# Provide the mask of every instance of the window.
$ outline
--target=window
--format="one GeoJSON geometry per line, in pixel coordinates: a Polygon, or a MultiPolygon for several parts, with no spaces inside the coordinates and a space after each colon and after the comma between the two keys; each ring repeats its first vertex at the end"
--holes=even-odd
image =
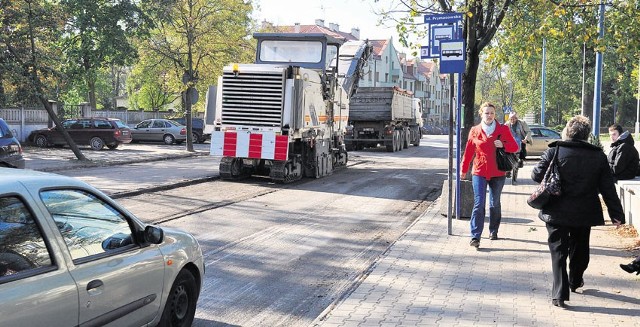
{"type": "Polygon", "coordinates": [[[109,121],[103,120],[95,120],[94,122],[94,126],[99,129],[111,129],[112,127],[112,126],[109,121]]]}
{"type": "Polygon", "coordinates": [[[69,129],[78,122],[76,121],[78,120],[66,120],[62,122],[63,128],[68,129],[69,129]]]}
{"type": "Polygon", "coordinates": [[[556,132],[551,130],[545,129],[540,129],[541,134],[545,137],[557,138],[561,138],[559,133],[556,132]]]}
{"type": "Polygon", "coordinates": [[[294,41],[272,40],[263,40],[260,45],[260,60],[271,62],[293,62],[318,63],[322,60],[323,44],[319,41],[294,41]]]}
{"type": "Polygon", "coordinates": [[[128,222],[122,214],[92,194],[78,190],[51,190],[42,192],[40,196],[56,223],[65,241],[74,261],[80,259],[100,254],[133,244],[132,232],[128,222]]]}
{"type": "Polygon", "coordinates": [[[157,120],[153,122],[153,124],[152,128],[165,128],[165,123],[166,122],[157,120]]]}
{"type": "Polygon", "coordinates": [[[38,225],[30,212],[21,199],[15,196],[9,196],[0,198],[0,280],[5,276],[9,276],[20,272],[38,268],[51,266],[52,262],[49,250],[44,240],[43,235],[38,225]]]}
{"type": "Polygon", "coordinates": [[[152,122],[151,120],[146,120],[148,121],[143,121],[139,123],[136,127],[139,128],[148,128],[150,127],[152,122]]]}

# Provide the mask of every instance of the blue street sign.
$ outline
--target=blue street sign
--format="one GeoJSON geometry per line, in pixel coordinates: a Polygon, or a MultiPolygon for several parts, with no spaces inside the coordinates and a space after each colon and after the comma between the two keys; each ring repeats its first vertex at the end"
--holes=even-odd
{"type": "Polygon", "coordinates": [[[466,48],[465,47],[464,40],[460,39],[454,40],[448,40],[440,42],[440,73],[464,73],[465,67],[466,48]]]}
{"type": "Polygon", "coordinates": [[[453,23],[457,23],[461,22],[462,18],[462,14],[460,13],[446,13],[448,14],[426,15],[424,17],[424,23],[427,24],[438,24],[453,23]]]}

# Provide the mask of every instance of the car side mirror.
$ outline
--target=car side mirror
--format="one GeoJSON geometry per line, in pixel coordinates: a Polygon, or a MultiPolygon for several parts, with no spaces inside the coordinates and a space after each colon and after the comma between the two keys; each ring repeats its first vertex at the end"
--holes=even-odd
{"type": "Polygon", "coordinates": [[[144,241],[148,243],[156,244],[160,244],[163,240],[164,236],[164,233],[162,229],[158,227],[149,225],[145,228],[144,233],[144,241]]]}

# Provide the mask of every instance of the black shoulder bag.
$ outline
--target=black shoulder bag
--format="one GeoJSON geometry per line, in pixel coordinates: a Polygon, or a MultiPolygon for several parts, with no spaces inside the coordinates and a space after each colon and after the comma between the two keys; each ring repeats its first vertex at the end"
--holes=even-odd
{"type": "MultiPolygon", "coordinates": [[[[515,164],[517,164],[518,159],[514,153],[509,153],[505,151],[504,147],[496,148],[496,158],[497,166],[499,170],[507,172],[512,170],[515,164]]],[[[498,140],[500,140],[500,136],[498,136],[498,140]]]]}
{"type": "Polygon", "coordinates": [[[555,152],[553,157],[540,184],[530,196],[527,201],[530,206],[536,209],[542,209],[548,202],[552,196],[561,196],[561,186],[560,177],[557,165],[557,158],[560,146],[556,145],[555,152]]]}

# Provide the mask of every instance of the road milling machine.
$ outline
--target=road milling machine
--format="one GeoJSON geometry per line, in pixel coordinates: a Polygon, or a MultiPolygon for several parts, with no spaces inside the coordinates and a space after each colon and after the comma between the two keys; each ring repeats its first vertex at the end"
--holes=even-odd
{"type": "Polygon", "coordinates": [[[337,168],[346,166],[348,157],[344,142],[344,138],[349,116],[349,99],[355,92],[372,48],[367,41],[348,41],[323,34],[277,33],[256,33],[257,45],[255,64],[233,64],[225,66],[217,85],[209,88],[206,115],[207,129],[212,133],[210,155],[221,157],[219,172],[222,179],[234,179],[252,175],[268,175],[274,182],[285,183],[297,180],[305,176],[318,178],[330,174],[337,168]]]}

